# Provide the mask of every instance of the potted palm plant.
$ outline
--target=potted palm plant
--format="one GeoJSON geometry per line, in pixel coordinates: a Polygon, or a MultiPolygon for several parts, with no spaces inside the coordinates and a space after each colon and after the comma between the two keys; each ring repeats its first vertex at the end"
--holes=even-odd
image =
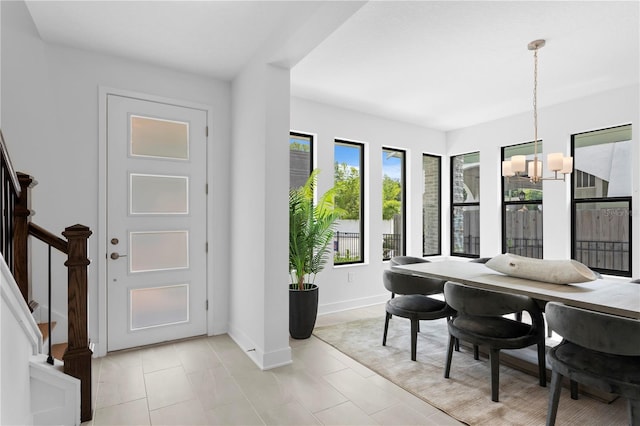
{"type": "Polygon", "coordinates": [[[314,192],[316,187],[319,170],[315,168],[303,186],[291,189],[289,193],[289,267],[291,279],[289,286],[289,328],[291,337],[298,339],[306,339],[311,335],[316,321],[318,302],[318,287],[315,283],[315,277],[326,265],[330,252],[328,248],[333,239],[333,235],[336,223],[340,216],[339,210],[334,206],[334,189],[327,190],[314,204],[314,192]]]}

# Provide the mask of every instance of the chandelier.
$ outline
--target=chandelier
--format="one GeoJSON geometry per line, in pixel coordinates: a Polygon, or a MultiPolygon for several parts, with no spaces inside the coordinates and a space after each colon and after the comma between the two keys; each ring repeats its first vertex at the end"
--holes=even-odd
{"type": "Polygon", "coordinates": [[[534,135],[534,155],[533,160],[527,163],[525,155],[514,155],[508,160],[502,162],[502,176],[509,178],[514,177],[531,181],[533,183],[537,183],[543,180],[565,180],[566,175],[571,173],[573,168],[573,158],[570,156],[565,156],[561,153],[550,153],[547,157],[547,167],[553,173],[553,177],[542,177],[542,160],[538,159],[538,125],[537,102],[538,53],[538,50],[546,44],[544,38],[530,42],[528,45],[528,50],[534,50],[534,76],[533,99],[534,135]]]}

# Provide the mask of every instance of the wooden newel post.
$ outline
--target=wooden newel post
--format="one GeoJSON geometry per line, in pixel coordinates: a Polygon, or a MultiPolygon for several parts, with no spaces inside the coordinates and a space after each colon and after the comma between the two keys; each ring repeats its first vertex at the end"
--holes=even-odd
{"type": "Polygon", "coordinates": [[[87,256],[87,241],[92,232],[88,227],[81,225],[76,225],[66,228],[62,234],[68,241],[68,259],[65,263],[68,269],[68,346],[63,357],[65,373],[77,378],[81,381],[81,421],[84,422],[92,419],[91,390],[91,364],[92,352],[89,348],[87,310],[88,295],[87,282],[87,268],[90,262],[87,256]]]}
{"type": "Polygon", "coordinates": [[[19,197],[14,208],[14,239],[13,243],[14,255],[14,260],[13,271],[16,282],[26,302],[29,303],[30,299],[29,289],[28,250],[28,228],[31,214],[29,200],[29,189],[33,186],[34,180],[31,176],[18,172],[17,174],[21,190],[19,197]]]}

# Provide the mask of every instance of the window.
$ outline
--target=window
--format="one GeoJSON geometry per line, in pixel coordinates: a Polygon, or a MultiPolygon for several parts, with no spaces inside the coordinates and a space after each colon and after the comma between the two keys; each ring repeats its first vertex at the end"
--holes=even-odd
{"type": "Polygon", "coordinates": [[[314,136],[291,132],[290,135],[290,188],[296,188],[304,185],[310,174],[313,169],[313,137],[314,136]]]}
{"type": "Polygon", "coordinates": [[[440,195],[441,187],[441,180],[440,176],[441,170],[441,157],[425,154],[423,156],[423,251],[423,256],[441,255],[441,199],[440,195]]]}
{"type": "Polygon", "coordinates": [[[572,154],[574,158],[574,168],[572,190],[572,257],[601,273],[624,276],[631,276],[631,247],[632,161],[631,124],[617,127],[572,135],[572,154]]]}
{"type": "Polygon", "coordinates": [[[455,256],[472,257],[479,257],[480,233],[479,215],[480,211],[480,203],[479,152],[451,156],[451,198],[452,202],[451,219],[451,254],[455,256]]]}
{"type": "Polygon", "coordinates": [[[387,148],[382,148],[382,167],[383,181],[382,185],[383,203],[382,212],[384,227],[382,243],[383,245],[383,260],[388,260],[395,256],[404,255],[405,249],[405,151],[387,148]]]}
{"type": "MultiPolygon", "coordinates": [[[[535,258],[543,258],[543,248],[542,181],[534,183],[525,178],[512,177],[510,178],[502,177],[502,252],[535,258]]],[[[524,155],[527,161],[532,161],[534,157],[534,142],[502,147],[502,160],[508,159],[515,155],[524,155]]],[[[538,141],[538,158],[541,159],[542,144],[538,141]]]]}
{"type": "Polygon", "coordinates": [[[334,237],[334,264],[364,263],[364,257],[364,170],[364,146],[358,143],[336,140],[334,150],[334,167],[335,205],[343,211],[343,217],[338,223],[334,237]]]}

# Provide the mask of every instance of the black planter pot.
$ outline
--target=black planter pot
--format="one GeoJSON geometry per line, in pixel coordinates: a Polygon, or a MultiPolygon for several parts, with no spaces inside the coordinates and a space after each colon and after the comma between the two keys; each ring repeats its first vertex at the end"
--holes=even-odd
{"type": "Polygon", "coordinates": [[[306,339],[310,337],[314,328],[317,315],[318,301],[318,286],[314,284],[305,284],[305,290],[298,290],[296,283],[289,286],[289,329],[291,337],[295,339],[306,339]]]}

